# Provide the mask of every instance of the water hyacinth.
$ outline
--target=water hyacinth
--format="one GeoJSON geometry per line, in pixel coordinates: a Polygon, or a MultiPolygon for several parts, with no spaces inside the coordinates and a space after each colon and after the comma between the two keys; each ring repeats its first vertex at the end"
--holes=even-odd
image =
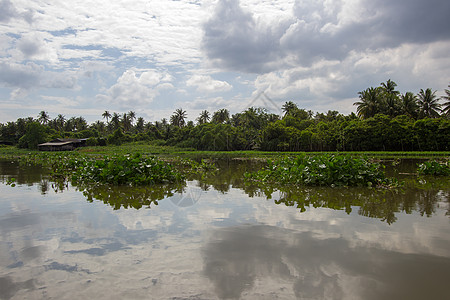
{"type": "Polygon", "coordinates": [[[247,173],[246,176],[249,179],[262,182],[268,182],[286,184],[298,184],[314,186],[369,186],[392,185],[394,181],[385,177],[383,170],[384,166],[374,163],[362,158],[353,158],[347,155],[336,155],[325,154],[311,156],[303,155],[292,157],[287,157],[272,161],[268,161],[268,167],[255,173],[247,173]]]}
{"type": "Polygon", "coordinates": [[[155,157],[149,157],[143,158],[139,153],[132,156],[128,155],[112,157],[104,157],[103,159],[91,160],[87,160],[77,165],[76,169],[72,175],[72,180],[78,182],[91,182],[104,183],[118,185],[147,185],[159,183],[172,183],[184,180],[183,176],[178,172],[169,164],[160,160],[155,157]]]}
{"type": "Polygon", "coordinates": [[[450,165],[449,161],[444,162],[440,162],[435,160],[431,161],[429,161],[419,164],[417,172],[421,175],[426,175],[445,176],[450,176],[450,165]]]}

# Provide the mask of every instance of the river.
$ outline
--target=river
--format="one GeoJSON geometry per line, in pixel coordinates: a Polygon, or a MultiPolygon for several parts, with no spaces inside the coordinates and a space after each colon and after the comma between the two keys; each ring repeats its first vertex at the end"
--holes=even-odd
{"type": "Polygon", "coordinates": [[[254,161],[218,161],[219,172],[203,177],[190,178],[185,185],[132,188],[107,186],[77,187],[70,184],[52,182],[45,170],[35,166],[21,166],[16,161],[0,160],[0,299],[445,299],[450,293],[450,178],[418,177],[412,174],[415,161],[402,161],[387,171],[406,182],[402,190],[358,188],[309,188],[299,187],[284,189],[269,186],[260,188],[244,183],[242,173],[256,167],[254,161]],[[15,177],[15,187],[7,183],[15,177]]]}

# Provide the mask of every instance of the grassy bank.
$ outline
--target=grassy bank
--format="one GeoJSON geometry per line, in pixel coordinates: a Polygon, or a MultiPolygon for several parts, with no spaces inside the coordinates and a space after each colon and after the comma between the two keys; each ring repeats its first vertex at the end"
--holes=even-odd
{"type": "MultiPolygon", "coordinates": [[[[145,156],[174,157],[181,157],[195,159],[207,158],[211,159],[244,158],[270,158],[282,156],[291,156],[298,155],[300,152],[274,152],[250,150],[248,151],[197,151],[191,148],[184,148],[138,143],[131,143],[118,146],[100,146],[79,148],[72,153],[87,155],[119,155],[139,153],[145,156]]],[[[355,157],[362,156],[373,157],[382,159],[401,158],[446,158],[450,157],[450,151],[440,152],[387,152],[382,151],[378,152],[343,152],[355,157]]],[[[2,146],[0,149],[0,157],[4,158],[21,156],[40,152],[35,150],[21,149],[11,146],[2,146]]],[[[327,153],[332,154],[336,154],[336,152],[308,152],[308,154],[323,154],[327,153]]]]}

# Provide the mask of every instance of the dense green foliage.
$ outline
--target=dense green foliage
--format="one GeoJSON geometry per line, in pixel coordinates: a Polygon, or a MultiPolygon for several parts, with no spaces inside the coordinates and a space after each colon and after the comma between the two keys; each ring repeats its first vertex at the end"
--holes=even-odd
{"type": "Polygon", "coordinates": [[[152,156],[144,157],[139,153],[123,155],[105,156],[101,158],[93,156],[74,154],[61,155],[53,154],[38,154],[21,157],[21,163],[42,165],[50,169],[55,178],[69,179],[76,183],[96,183],[118,185],[131,185],[135,186],[165,183],[174,183],[184,181],[184,175],[176,169],[170,164],[152,156]]]}
{"type": "Polygon", "coordinates": [[[289,184],[296,184],[316,186],[357,186],[388,185],[394,183],[386,178],[381,165],[377,163],[373,163],[363,158],[353,158],[347,155],[330,155],[326,154],[312,156],[302,155],[294,157],[286,157],[273,161],[269,160],[267,167],[260,171],[253,173],[246,173],[246,177],[250,179],[262,182],[289,184]]]}
{"type": "Polygon", "coordinates": [[[431,161],[427,161],[420,164],[419,163],[418,169],[418,173],[422,175],[429,175],[446,176],[450,176],[450,165],[448,161],[444,162],[439,162],[435,160],[431,161]]]}
{"type": "MultiPolygon", "coordinates": [[[[282,106],[283,116],[269,113],[264,109],[251,107],[242,112],[231,115],[227,109],[220,109],[211,114],[204,109],[196,119],[196,124],[192,121],[186,122],[187,112],[180,108],[175,110],[169,121],[165,118],[159,121],[147,122],[141,117],[136,119],[135,112],[131,111],[123,114],[105,112],[101,115],[106,121],[97,121],[89,125],[83,117],[73,117],[67,120],[62,114],[53,119],[43,110],[36,119],[30,117],[0,125],[0,142],[27,148],[34,149],[38,143],[58,138],[88,138],[87,145],[92,146],[118,146],[125,143],[134,142],[152,143],[153,145],[170,146],[206,151],[256,150],[271,151],[450,151],[450,116],[448,102],[439,103],[440,99],[431,89],[422,89],[416,94],[409,92],[402,94],[396,90],[396,83],[389,80],[377,87],[371,87],[358,93],[360,100],[355,103],[357,114],[343,115],[331,110],[326,113],[315,113],[299,108],[293,101],[288,101],[282,106]]],[[[442,98],[448,100],[448,89],[442,98]]]]}
{"type": "Polygon", "coordinates": [[[154,157],[143,158],[138,154],[131,156],[106,157],[102,159],[81,161],[77,160],[74,161],[72,179],[76,181],[92,182],[105,183],[117,185],[149,185],[157,183],[171,183],[183,180],[183,178],[180,173],[176,172],[172,166],[154,157]]]}

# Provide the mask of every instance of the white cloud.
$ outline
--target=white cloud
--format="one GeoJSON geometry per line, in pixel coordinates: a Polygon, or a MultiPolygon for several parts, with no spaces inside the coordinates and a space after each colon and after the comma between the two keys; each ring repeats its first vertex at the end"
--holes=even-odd
{"type": "Polygon", "coordinates": [[[97,95],[98,98],[117,104],[124,108],[128,108],[140,105],[151,103],[158,94],[160,89],[165,89],[169,87],[171,78],[166,72],[160,72],[156,70],[151,70],[147,69],[143,70],[139,69],[129,69],[122,74],[117,80],[117,82],[106,91],[106,94],[97,95]]]}
{"type": "Polygon", "coordinates": [[[211,76],[203,75],[193,75],[188,79],[186,83],[188,87],[189,86],[196,87],[198,92],[207,93],[213,93],[231,91],[232,87],[229,83],[225,81],[221,81],[213,79],[211,76]]]}
{"type": "MultiPolygon", "coordinates": [[[[177,107],[198,107],[201,100],[223,99],[216,103],[231,110],[243,108],[262,90],[280,106],[287,100],[300,100],[299,105],[312,110],[337,109],[345,114],[354,110],[353,103],[358,91],[377,84],[390,78],[396,82],[401,91],[414,91],[429,87],[441,94],[448,84],[450,40],[448,15],[449,3],[439,0],[399,0],[394,2],[386,0],[276,0],[213,0],[191,1],[141,0],[108,2],[77,0],[61,2],[14,0],[0,0],[0,65],[3,69],[0,75],[1,99],[11,98],[26,106],[26,99],[38,101],[52,89],[52,96],[74,99],[94,96],[118,104],[122,108],[140,110],[134,106],[152,102],[157,104],[149,115],[160,116],[167,111],[172,111],[177,107]],[[168,70],[162,76],[148,70],[168,70]],[[177,91],[177,99],[170,98],[171,90],[177,91]],[[228,75],[230,70],[234,72],[232,80],[228,75]],[[433,18],[423,17],[425,12],[433,18]]],[[[91,102],[92,109],[98,110],[105,102],[91,102]]],[[[215,102],[208,107],[218,107],[215,102]]]]}

